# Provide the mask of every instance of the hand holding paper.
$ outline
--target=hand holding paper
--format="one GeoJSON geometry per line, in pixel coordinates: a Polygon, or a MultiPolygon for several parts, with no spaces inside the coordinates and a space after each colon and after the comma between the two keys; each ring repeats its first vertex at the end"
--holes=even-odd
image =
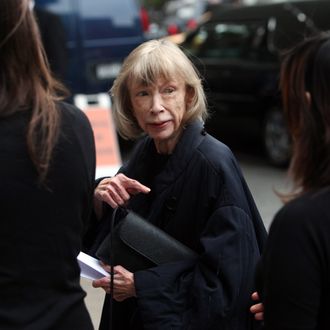
{"type": "Polygon", "coordinates": [[[83,252],[80,252],[77,258],[81,271],[80,277],[81,276],[92,280],[99,279],[105,276],[109,276],[109,273],[104,270],[101,265],[99,260],[83,252]]]}

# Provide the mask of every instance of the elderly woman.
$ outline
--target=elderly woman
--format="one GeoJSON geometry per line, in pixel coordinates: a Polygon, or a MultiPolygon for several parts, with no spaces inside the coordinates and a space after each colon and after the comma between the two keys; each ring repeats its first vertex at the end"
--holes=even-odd
{"type": "Polygon", "coordinates": [[[114,288],[110,293],[109,277],[94,281],[94,287],[102,287],[114,297],[112,318],[109,318],[109,294],[106,299],[101,322],[100,329],[108,329],[110,321],[114,329],[250,329],[253,318],[249,316],[249,305],[255,264],[259,257],[266,233],[252,197],[233,154],[226,146],[206,133],[202,122],[207,116],[206,102],[200,78],[189,60],[179,47],[166,40],[151,40],[139,46],[127,57],[111,91],[113,98],[113,108],[117,127],[122,136],[129,139],[141,138],[129,160],[115,177],[100,180],[95,190],[95,210],[102,222],[107,221],[103,215],[118,206],[126,206],[198,253],[198,259],[165,264],[133,273],[119,265],[114,266],[114,288]]]}

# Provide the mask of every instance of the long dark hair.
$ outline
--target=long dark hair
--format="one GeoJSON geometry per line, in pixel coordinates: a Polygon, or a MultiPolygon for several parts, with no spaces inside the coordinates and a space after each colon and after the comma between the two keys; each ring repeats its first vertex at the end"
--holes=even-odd
{"type": "Polygon", "coordinates": [[[39,30],[33,13],[29,6],[29,0],[0,0],[0,112],[0,117],[5,117],[20,111],[32,110],[27,132],[27,144],[30,157],[36,168],[42,182],[46,177],[49,167],[53,149],[57,139],[60,119],[56,106],[56,101],[62,98],[56,95],[66,95],[66,90],[59,82],[52,77],[42,44],[39,30]]]}
{"type": "Polygon", "coordinates": [[[290,133],[291,133],[293,141],[293,154],[290,166],[289,171],[294,183],[294,189],[290,198],[296,197],[302,193],[309,191],[316,190],[324,187],[330,185],[330,33],[323,32],[315,36],[308,38],[289,51],[284,57],[282,62],[280,83],[283,99],[284,108],[290,133]]]}

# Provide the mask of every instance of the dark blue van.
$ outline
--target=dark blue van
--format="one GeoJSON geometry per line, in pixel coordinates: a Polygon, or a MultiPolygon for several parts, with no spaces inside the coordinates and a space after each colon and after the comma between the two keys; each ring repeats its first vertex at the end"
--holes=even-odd
{"type": "MultiPolygon", "coordinates": [[[[135,0],[35,0],[35,11],[45,12],[51,16],[39,19],[41,31],[45,44],[59,36],[59,32],[52,29],[50,25],[56,21],[50,17],[57,18],[63,29],[62,34],[66,59],[64,76],[60,77],[65,83],[73,94],[93,94],[108,91],[121,66],[123,60],[131,50],[144,41],[144,34],[140,8],[135,0]]],[[[61,45],[61,41],[55,41],[53,47],[59,52],[61,45]]],[[[47,54],[47,45],[45,45],[46,50],[47,54]]]]}

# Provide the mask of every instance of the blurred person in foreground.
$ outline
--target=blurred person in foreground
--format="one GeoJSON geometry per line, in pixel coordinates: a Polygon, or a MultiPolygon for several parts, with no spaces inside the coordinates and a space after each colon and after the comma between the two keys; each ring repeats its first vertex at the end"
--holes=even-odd
{"type": "Polygon", "coordinates": [[[95,207],[101,223],[108,220],[104,214],[111,213],[113,209],[124,205],[160,228],[199,254],[197,259],[165,264],[133,273],[119,265],[114,266],[114,291],[110,293],[109,276],[93,282],[94,287],[102,287],[114,297],[112,317],[110,321],[109,293],[105,299],[100,329],[109,329],[112,322],[112,329],[120,330],[127,329],[252,329],[253,319],[249,312],[249,308],[255,264],[259,258],[266,232],[250,192],[233,155],[226,146],[205,132],[203,121],[207,116],[206,101],[200,78],[189,60],[179,47],[166,40],[151,40],[139,46],[127,57],[111,90],[113,101],[113,109],[118,130],[124,138],[135,139],[142,136],[129,160],[115,177],[100,180],[95,190],[95,207]]]}
{"type": "Polygon", "coordinates": [[[253,293],[253,299],[258,301],[260,296],[261,301],[250,308],[256,319],[263,320],[265,329],[283,330],[288,329],[330,329],[330,210],[329,206],[330,196],[330,33],[321,33],[302,42],[286,54],[282,63],[280,84],[283,97],[284,108],[293,142],[293,154],[289,170],[294,186],[292,193],[282,196],[287,203],[276,215],[270,229],[267,244],[258,268],[257,277],[258,293],[253,293]]]}
{"type": "Polygon", "coordinates": [[[74,329],[93,330],[92,324],[84,302],[85,293],[80,286],[80,272],[76,257],[80,251],[85,222],[89,219],[93,198],[95,167],[94,138],[88,120],[80,110],[59,101],[64,89],[51,75],[46,62],[36,21],[29,7],[29,0],[0,0],[0,7],[0,149],[0,180],[1,184],[0,197],[1,220],[0,227],[0,330],[17,329],[33,330],[50,329],[70,330],[74,329]]]}

